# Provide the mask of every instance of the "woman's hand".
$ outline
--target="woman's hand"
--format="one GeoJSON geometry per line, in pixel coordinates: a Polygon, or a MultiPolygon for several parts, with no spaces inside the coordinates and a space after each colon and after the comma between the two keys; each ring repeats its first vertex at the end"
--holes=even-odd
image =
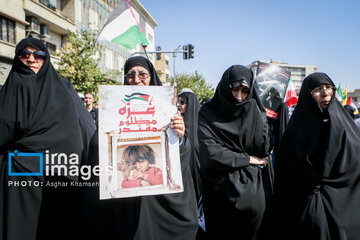
{"type": "Polygon", "coordinates": [[[179,138],[183,137],[185,132],[185,126],[183,118],[180,114],[173,117],[172,117],[171,121],[171,125],[170,126],[174,131],[178,133],[179,138]]]}
{"type": "Polygon", "coordinates": [[[259,158],[255,156],[250,156],[250,164],[253,165],[257,165],[266,166],[268,163],[268,157],[263,158],[259,158]]]}

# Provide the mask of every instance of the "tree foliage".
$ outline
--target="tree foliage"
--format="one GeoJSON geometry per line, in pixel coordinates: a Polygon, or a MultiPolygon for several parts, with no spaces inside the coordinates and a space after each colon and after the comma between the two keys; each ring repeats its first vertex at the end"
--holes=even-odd
{"type": "Polygon", "coordinates": [[[58,64],[58,68],[57,70],[60,76],[71,81],[76,91],[80,93],[90,92],[94,93],[96,98],[97,98],[98,85],[103,84],[103,85],[114,84],[120,84],[120,83],[108,79],[108,76],[115,77],[120,75],[120,71],[102,72],[97,66],[101,56],[99,43],[96,42],[96,33],[92,33],[88,31],[84,30],[80,32],[68,32],[67,41],[57,54],[61,59],[58,64]]]}
{"type": "Polygon", "coordinates": [[[178,87],[178,93],[180,93],[181,92],[183,88],[190,88],[197,96],[200,102],[203,98],[208,97],[212,98],[214,94],[215,90],[212,86],[211,84],[207,84],[205,80],[196,70],[194,74],[190,74],[186,73],[175,74],[175,76],[170,79],[171,84],[173,85],[175,80],[178,87]]]}

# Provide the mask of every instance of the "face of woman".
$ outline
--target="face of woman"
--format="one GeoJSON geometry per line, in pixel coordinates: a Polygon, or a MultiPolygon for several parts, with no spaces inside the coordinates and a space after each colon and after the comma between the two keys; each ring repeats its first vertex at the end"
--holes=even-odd
{"type": "Polygon", "coordinates": [[[245,86],[238,86],[238,87],[231,89],[233,95],[238,102],[242,102],[249,94],[249,88],[245,86]]]}
{"type": "Polygon", "coordinates": [[[186,112],[186,108],[187,104],[180,96],[178,99],[178,110],[183,116],[186,112]]]}
{"type": "Polygon", "coordinates": [[[46,54],[45,52],[37,50],[37,49],[33,47],[28,45],[23,50],[18,56],[21,61],[32,70],[37,74],[43,64],[46,54]]]}
{"type": "Polygon", "coordinates": [[[128,81],[129,85],[145,86],[149,86],[151,78],[151,77],[148,71],[144,67],[138,66],[134,66],[136,67],[131,68],[127,74],[126,75],[126,80],[128,81]]]}
{"type": "Polygon", "coordinates": [[[335,91],[333,86],[326,84],[322,84],[315,88],[311,91],[313,97],[321,108],[323,109],[327,109],[334,93],[334,91],[335,91]]]}

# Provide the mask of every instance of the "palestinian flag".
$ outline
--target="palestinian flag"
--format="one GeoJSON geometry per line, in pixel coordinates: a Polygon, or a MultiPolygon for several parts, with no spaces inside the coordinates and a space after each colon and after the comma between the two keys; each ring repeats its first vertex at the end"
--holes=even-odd
{"type": "Polygon", "coordinates": [[[129,102],[134,99],[145,101],[149,101],[149,99],[150,95],[145,94],[141,93],[134,93],[130,95],[125,95],[124,101],[129,102]]]}
{"type": "Polygon", "coordinates": [[[339,83],[338,89],[337,87],[336,97],[342,104],[342,101],[346,98],[344,94],[341,89],[340,85],[339,83]]]}
{"type": "Polygon", "coordinates": [[[285,101],[288,107],[289,108],[297,104],[298,99],[293,82],[291,78],[290,77],[287,88],[285,101]]]}
{"type": "Polygon", "coordinates": [[[108,18],[102,30],[99,35],[98,40],[102,41],[105,40],[113,42],[131,50],[138,44],[141,44],[146,47],[149,43],[147,39],[143,30],[139,24],[135,16],[131,6],[128,0],[121,0],[108,18]]]}

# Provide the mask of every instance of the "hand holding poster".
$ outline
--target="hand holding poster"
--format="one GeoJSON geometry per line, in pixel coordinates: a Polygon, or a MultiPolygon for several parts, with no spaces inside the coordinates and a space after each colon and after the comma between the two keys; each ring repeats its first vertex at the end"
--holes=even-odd
{"type": "Polygon", "coordinates": [[[255,88],[265,108],[267,117],[277,119],[278,115],[278,110],[280,106],[284,101],[287,85],[289,81],[290,75],[290,71],[277,66],[262,62],[258,62],[256,75],[255,82],[255,88]]]}
{"type": "Polygon", "coordinates": [[[154,86],[141,87],[137,86],[99,86],[99,97],[99,164],[102,169],[111,169],[110,174],[100,176],[100,199],[129,197],[136,196],[162,194],[182,192],[183,188],[180,163],[178,136],[169,126],[172,117],[177,114],[174,98],[174,88],[170,87],[154,86]]]}

